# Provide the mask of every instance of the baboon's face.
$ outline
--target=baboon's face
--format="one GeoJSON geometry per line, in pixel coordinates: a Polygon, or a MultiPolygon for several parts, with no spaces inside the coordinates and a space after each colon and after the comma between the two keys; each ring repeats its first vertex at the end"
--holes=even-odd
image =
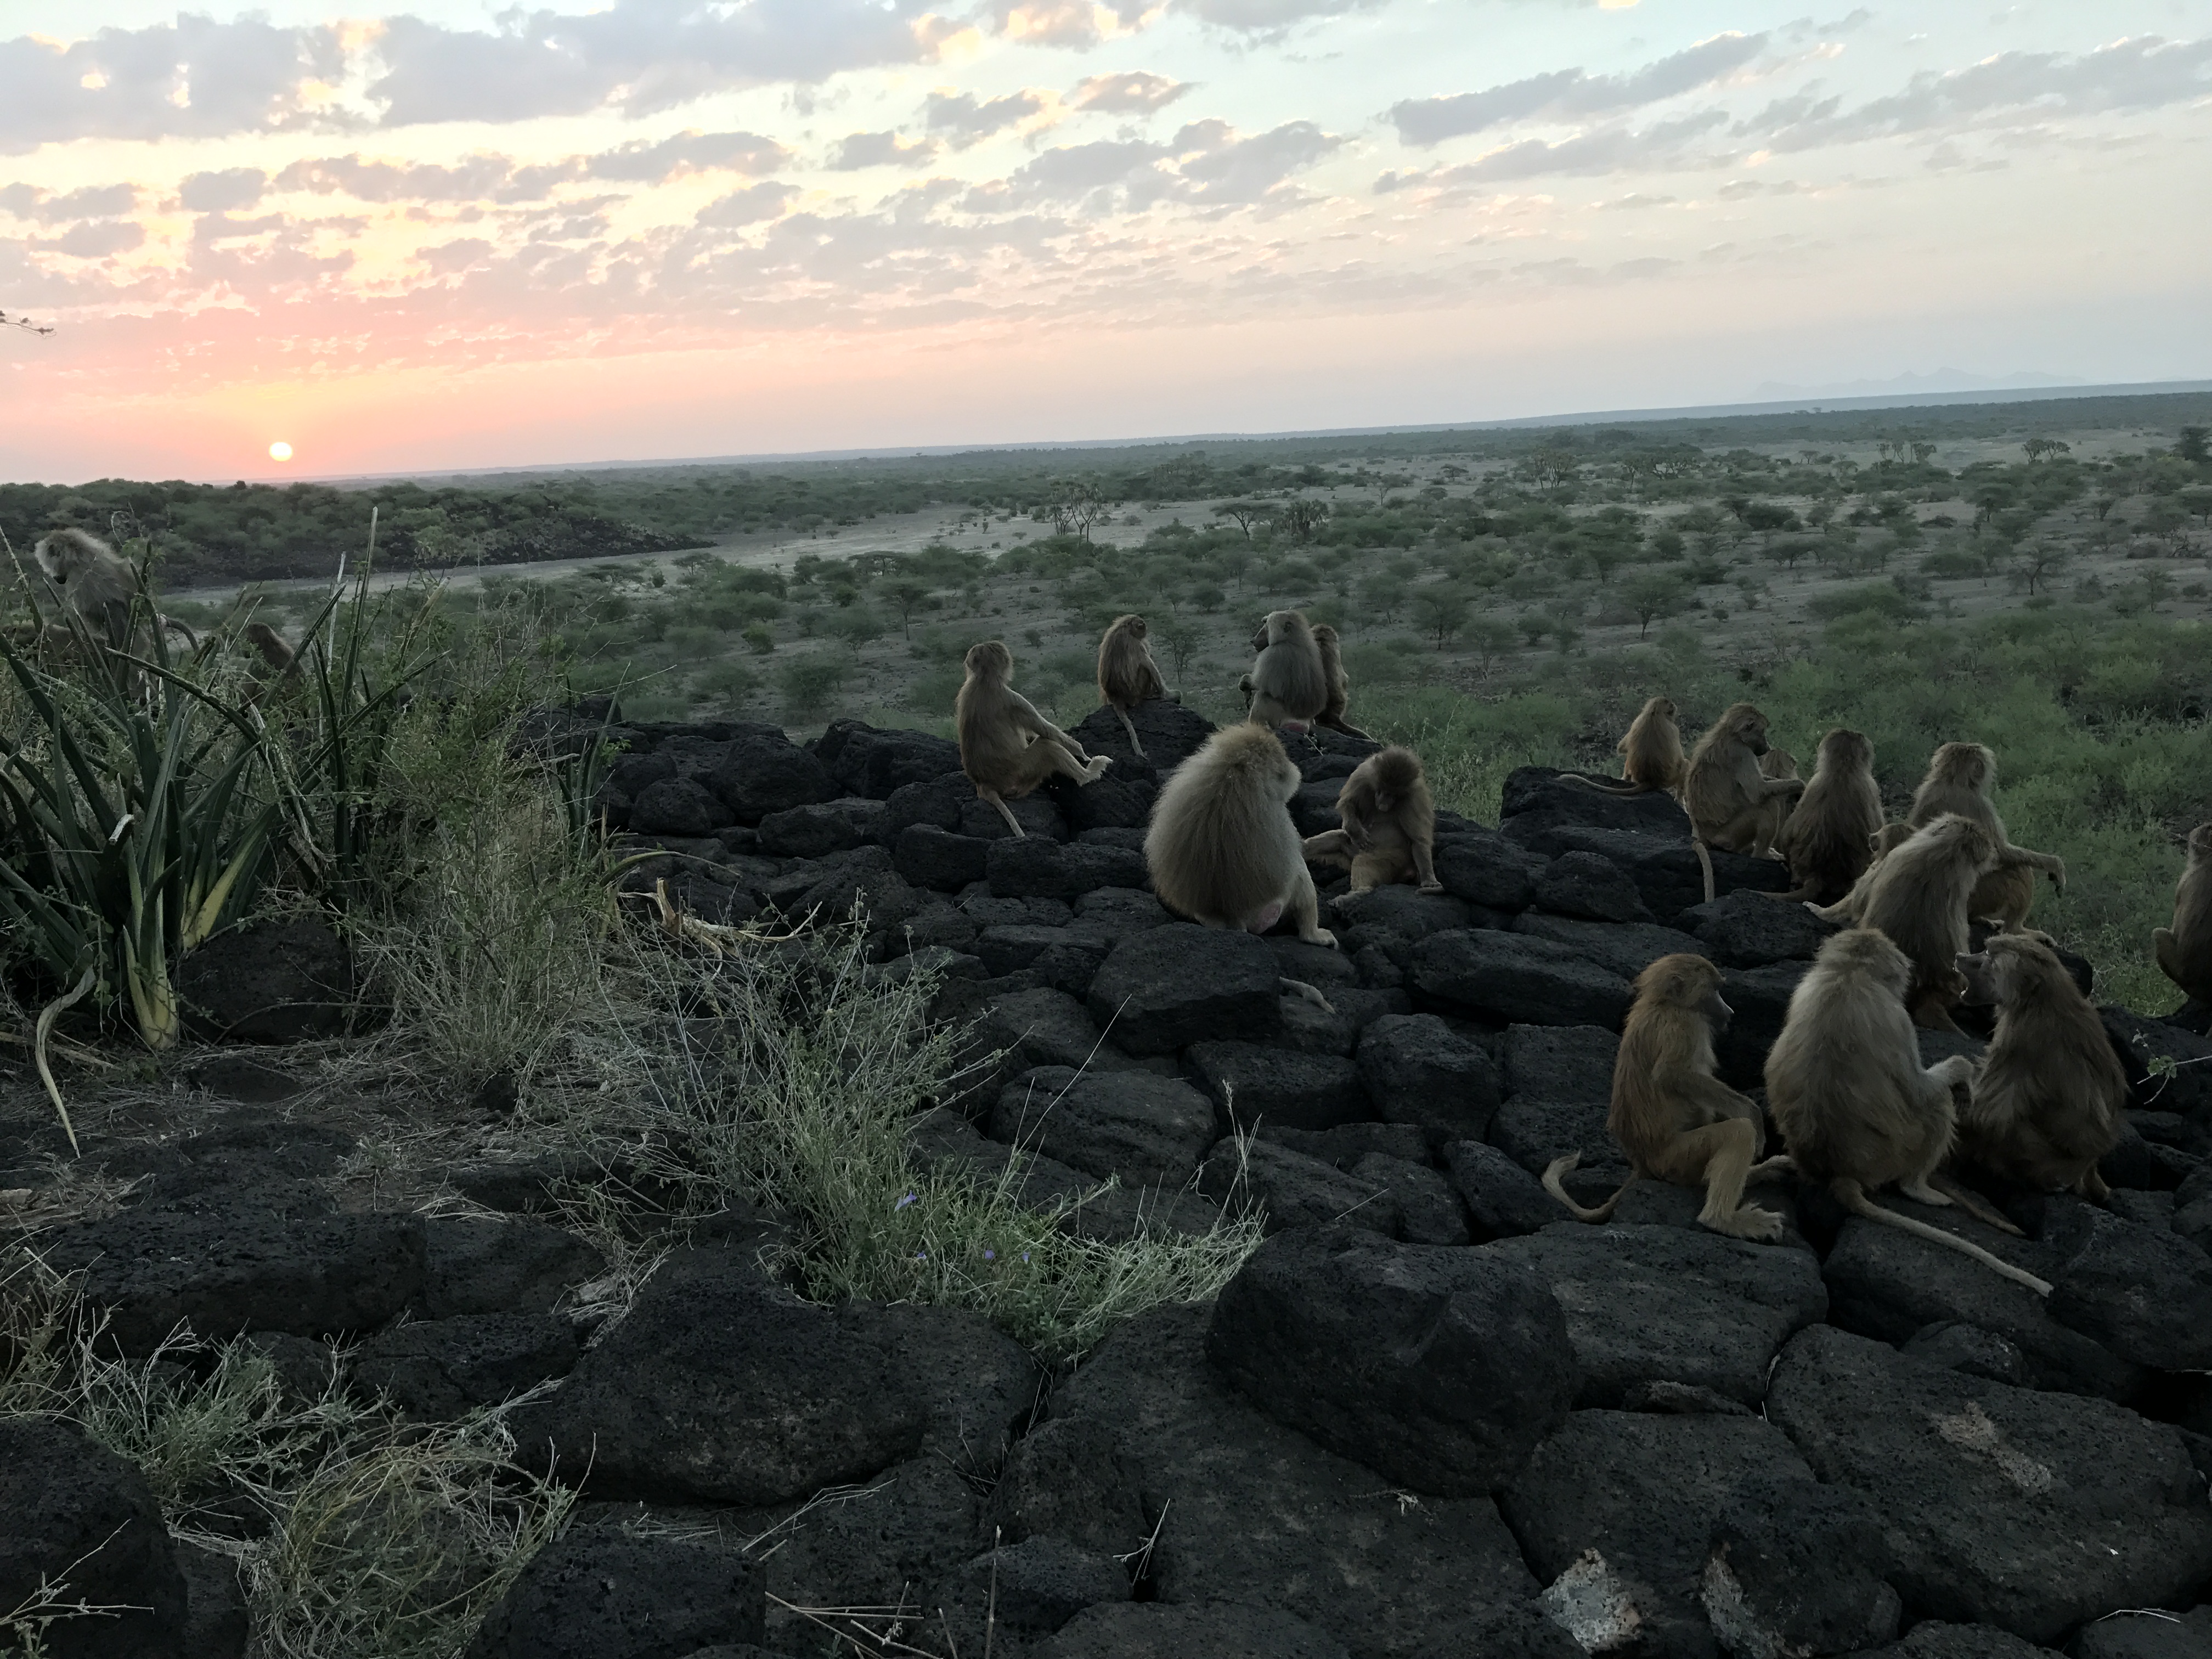
{"type": "Polygon", "coordinates": [[[2212,822],[2198,826],[2191,831],[2188,842],[2188,849],[2192,857],[2198,859],[2212,858],[2212,822]]]}
{"type": "Polygon", "coordinates": [[[1126,628],[1127,635],[1142,642],[1148,635],[1148,624],[1141,616],[1133,616],[1127,620],[1126,628]]]}
{"type": "Polygon", "coordinates": [[[1753,756],[1765,757],[1769,748],[1767,735],[1768,722],[1763,715],[1750,712],[1738,719],[1734,730],[1738,739],[1753,756]]]}
{"type": "Polygon", "coordinates": [[[1673,720],[1677,716],[1677,708],[1671,700],[1664,697],[1655,697],[1647,706],[1647,713],[1658,719],[1673,720]]]}
{"type": "Polygon", "coordinates": [[[1972,1006],[1997,1006],[2004,1000],[2007,976],[1995,955],[1987,950],[1980,953],[1960,953],[1954,957],[1954,965],[1966,981],[1965,1000],[1972,1006]]]}

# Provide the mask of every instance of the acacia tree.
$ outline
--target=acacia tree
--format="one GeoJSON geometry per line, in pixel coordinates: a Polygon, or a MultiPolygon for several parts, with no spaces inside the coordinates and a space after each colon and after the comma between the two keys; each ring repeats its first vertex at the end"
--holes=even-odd
{"type": "Polygon", "coordinates": [[[1436,649],[1442,653],[1465,624],[1472,610],[1473,599],[1463,591],[1447,583],[1425,586],[1417,592],[1413,600],[1415,614],[1425,631],[1436,640],[1436,649]]]}
{"type": "Polygon", "coordinates": [[[1273,509],[1265,504],[1249,501],[1234,501],[1219,503],[1212,509],[1214,515],[1233,520],[1248,539],[1253,536],[1256,526],[1267,522],[1273,516],[1273,509]]]}
{"type": "Polygon", "coordinates": [[[1294,539],[1301,543],[1309,542],[1329,514],[1328,503],[1317,500],[1301,497],[1289,501],[1275,515],[1276,522],[1291,533],[1294,539]]]}
{"type": "Polygon", "coordinates": [[[26,317],[0,311],[0,325],[11,326],[35,335],[51,335],[54,331],[52,326],[36,324],[26,317]]]}
{"type": "Polygon", "coordinates": [[[1639,641],[1648,636],[1649,626],[1655,620],[1679,614],[1687,602],[1687,584],[1682,572],[1672,569],[1657,569],[1640,573],[1625,584],[1620,594],[1622,601],[1639,619],[1639,641]]]}

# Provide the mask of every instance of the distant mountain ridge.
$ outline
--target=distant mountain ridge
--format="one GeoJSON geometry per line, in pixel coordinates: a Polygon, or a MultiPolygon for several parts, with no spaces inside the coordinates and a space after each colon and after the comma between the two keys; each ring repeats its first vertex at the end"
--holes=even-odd
{"type": "Polygon", "coordinates": [[[1925,374],[1905,372],[1886,380],[1863,379],[1844,382],[1806,386],[1772,381],[1762,382],[1752,395],[1757,399],[1844,397],[1849,398],[1987,391],[2029,390],[2047,387],[2075,387],[2088,385],[2082,378],[2026,371],[1996,376],[1979,375],[1952,368],[1942,368],[1925,374]]]}

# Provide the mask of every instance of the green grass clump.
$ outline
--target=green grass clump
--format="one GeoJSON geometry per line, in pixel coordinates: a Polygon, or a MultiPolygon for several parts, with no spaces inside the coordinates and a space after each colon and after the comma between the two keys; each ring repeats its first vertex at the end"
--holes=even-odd
{"type": "MultiPolygon", "coordinates": [[[[74,1285],[22,1251],[0,1267],[0,1416],[58,1416],[142,1469],[173,1534],[236,1561],[248,1592],[257,1654],[289,1659],[459,1659],[487,1611],[537,1550],[560,1533],[574,1493],[513,1465],[514,1444],[498,1410],[429,1429],[404,1420],[385,1405],[351,1399],[336,1378],[319,1399],[289,1398],[269,1358],[246,1340],[210,1344],[180,1333],[143,1360],[113,1358],[74,1285]],[[266,1532],[240,1539],[236,1523],[241,1507],[266,1516],[266,1532]]],[[[0,1611],[0,1655],[36,1659],[57,1623],[106,1616],[58,1583],[35,1605],[0,1611]]]]}
{"type": "Polygon", "coordinates": [[[927,1018],[936,981],[924,972],[888,984],[867,971],[865,938],[854,924],[698,964],[692,981],[681,958],[660,957],[658,1006],[686,1005],[707,1018],[630,1027],[617,1062],[630,1077],[593,1097],[655,1102],[631,1134],[666,1150],[658,1172],[691,1188],[706,1208],[739,1198],[775,1206],[792,1217],[791,1252],[808,1295],[827,1303],[854,1298],[976,1308],[1024,1344],[1055,1358],[1087,1351],[1118,1322],[1158,1305],[1205,1299],[1228,1280],[1261,1238],[1257,1218],[1241,1215],[1194,1237],[1148,1221],[1133,1238],[1113,1243],[1079,1237],[1066,1226],[1070,1205],[1032,1208],[1020,1199],[1018,1161],[996,1179],[915,1160],[908,1144],[913,1121],[956,1085],[960,1030],[927,1018]]]}

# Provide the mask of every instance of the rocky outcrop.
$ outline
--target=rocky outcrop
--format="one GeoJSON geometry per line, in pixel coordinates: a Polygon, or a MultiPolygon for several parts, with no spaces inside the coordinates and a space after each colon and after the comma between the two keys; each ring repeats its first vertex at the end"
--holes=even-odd
{"type": "MultiPolygon", "coordinates": [[[[1147,891],[1141,829],[1160,781],[1206,734],[1194,712],[1158,702],[1136,710],[1143,758],[1106,710],[1076,730],[1116,763],[1099,785],[1049,788],[1016,805],[1021,838],[975,797],[944,739],[841,721],[806,748],[766,726],[629,726],[599,799],[643,884],[721,921],[864,916],[871,991],[927,979],[966,1071],[910,1129],[912,1152],[1067,1211],[1060,1224],[1111,1274],[1129,1241],[1256,1214],[1265,1241],[1213,1304],[1156,1310],[1054,1375],[975,1314],[942,1308],[805,1303],[774,1270],[771,1225],[744,1211],[704,1223],[611,1321],[602,1255],[558,1224],[552,1198],[597,1167],[569,1154],[456,1167],[453,1193],[495,1214],[392,1214],[333,1196],[352,1139],[287,1116],[297,1084],[276,1070],[195,1069],[200,1102],[228,1088],[267,1100],[113,1169],[126,1206],[46,1240],[49,1264],[80,1274],[117,1351],[144,1357],[181,1324],[206,1338],[246,1333],[296,1401],[341,1383],[427,1422],[539,1391],[509,1418],[525,1462],[583,1482],[586,1506],[488,1620],[471,1659],[532,1653],[758,1659],[828,1639],[784,1607],[912,1609],[902,1639],[1026,1658],[1313,1655],[1357,1659],[1736,1658],[2160,1659],[2197,1651],[2212,1586],[2212,1043],[2167,1023],[2105,1011],[2134,1088],[2110,1204],[1991,1189],[2023,1235],[1887,1198],[2052,1280],[2049,1299],[1784,1181],[1752,1194],[1785,1222],[1772,1246],[1699,1230],[1696,1192],[1638,1182],[1602,1227],[1569,1220],[1538,1176],[1563,1152],[1582,1154],[1568,1188],[1592,1203],[1628,1175],[1606,1126],[1620,1030],[1637,973],[1675,951],[1713,959],[1736,1016],[1718,1051],[1724,1076],[1753,1090],[1796,981],[1830,929],[1789,903],[1779,865],[1719,855],[1709,904],[1680,809],[1666,796],[1610,797],[1536,768],[1511,775],[1496,830],[1439,815],[1437,894],[1346,891],[1341,872],[1315,872],[1338,949],[1194,927],[1147,891]]],[[[192,1620],[235,1618],[237,1587],[174,1552],[129,1471],[64,1429],[0,1421],[1,1594],[72,1549],[100,1595],[154,1609],[83,1652],[181,1656],[192,1620]]],[[[1333,822],[1334,791],[1370,746],[1326,732],[1299,752],[1301,828],[1333,822]]]]}

